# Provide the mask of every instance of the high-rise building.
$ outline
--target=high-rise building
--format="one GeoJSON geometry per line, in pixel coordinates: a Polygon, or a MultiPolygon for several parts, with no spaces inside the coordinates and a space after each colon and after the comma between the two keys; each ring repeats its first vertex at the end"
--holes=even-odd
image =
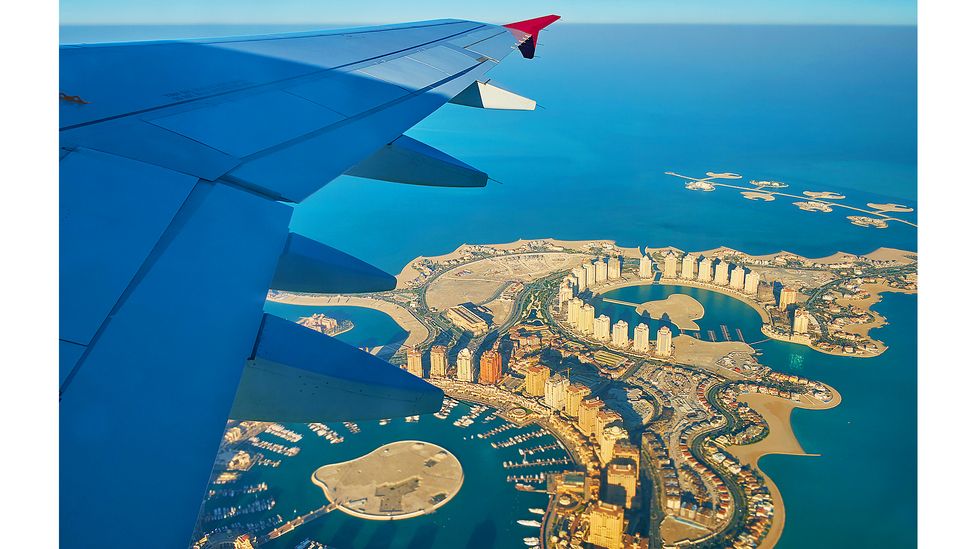
{"type": "Polygon", "coordinates": [[[611,325],[610,318],[606,315],[601,315],[594,320],[594,337],[599,341],[610,341],[610,333],[611,325]]]}
{"type": "Polygon", "coordinates": [[[754,271],[750,271],[745,277],[744,286],[744,292],[748,295],[757,295],[760,281],[760,274],[754,271]]]}
{"type": "Polygon", "coordinates": [[[600,284],[606,282],[608,279],[608,264],[604,258],[598,258],[595,264],[595,283],[600,284]]]}
{"type": "Polygon", "coordinates": [[[407,371],[416,376],[422,378],[423,376],[422,354],[420,350],[416,348],[410,348],[407,352],[407,371]]]}
{"type": "Polygon", "coordinates": [[[616,462],[631,462],[637,466],[640,464],[640,450],[628,441],[619,441],[614,449],[612,460],[616,462]]]}
{"type": "Polygon", "coordinates": [[[574,297],[574,287],[572,282],[566,278],[560,286],[558,293],[558,301],[560,308],[566,303],[574,297]]]}
{"type": "Polygon", "coordinates": [[[781,288],[779,297],[778,306],[779,310],[786,310],[791,305],[796,303],[798,293],[796,289],[785,287],[781,288]]]}
{"type": "Polygon", "coordinates": [[[615,255],[608,258],[608,280],[615,280],[621,278],[621,258],[615,255]]]}
{"type": "Polygon", "coordinates": [[[721,260],[716,264],[713,279],[714,284],[724,286],[729,284],[729,264],[723,260],[721,260]]]}
{"type": "Polygon", "coordinates": [[[500,354],[497,350],[491,349],[484,352],[481,356],[479,366],[479,383],[487,385],[495,384],[501,380],[502,374],[502,363],[500,354]]]}
{"type": "Polygon", "coordinates": [[[595,434],[597,426],[597,416],[602,409],[603,403],[600,398],[585,399],[580,405],[578,424],[582,432],[589,437],[595,434]]]}
{"type": "Polygon", "coordinates": [[[673,252],[669,251],[664,260],[663,278],[678,278],[678,261],[677,257],[673,252]]]}
{"type": "Polygon", "coordinates": [[[599,451],[599,458],[602,464],[606,464],[610,462],[613,456],[613,451],[616,444],[621,441],[626,442],[628,437],[627,431],[620,424],[620,416],[615,412],[604,410],[598,414],[598,423],[605,426],[598,431],[599,451]]]}
{"type": "Polygon", "coordinates": [[[585,272],[586,281],[587,287],[591,287],[595,285],[596,281],[596,266],[592,262],[588,262],[583,264],[583,268],[585,272]]]}
{"type": "Polygon", "coordinates": [[[699,261],[698,267],[698,271],[697,280],[700,282],[711,282],[712,278],[712,259],[704,257],[699,261]]]}
{"type": "Polygon", "coordinates": [[[457,366],[457,379],[463,382],[474,383],[474,372],[472,354],[470,350],[464,347],[459,353],[457,357],[456,368],[457,366]]]}
{"type": "Polygon", "coordinates": [[[691,254],[686,254],[682,260],[681,277],[683,279],[693,280],[695,277],[696,257],[691,254]]]}
{"type": "Polygon", "coordinates": [[[582,292],[588,287],[586,281],[586,272],[583,266],[581,264],[580,266],[573,268],[571,272],[573,276],[575,276],[577,280],[577,291],[582,292]]]}
{"type": "Polygon", "coordinates": [[[636,501],[636,495],[638,480],[638,472],[637,468],[633,463],[612,461],[606,468],[606,501],[623,507],[627,509],[633,508],[636,501]]]}
{"type": "Polygon", "coordinates": [[[655,356],[665,357],[670,356],[672,352],[672,334],[670,328],[666,326],[662,326],[657,333],[655,352],[655,356]]]}
{"type": "Polygon", "coordinates": [[[545,390],[544,399],[546,406],[553,410],[560,411],[564,410],[566,406],[567,396],[567,390],[570,384],[568,379],[559,374],[556,374],[548,379],[545,383],[544,390],[545,390]]]}
{"type": "Polygon", "coordinates": [[[587,386],[580,384],[571,384],[567,390],[566,405],[565,413],[572,417],[579,417],[581,406],[584,398],[590,394],[590,390],[587,386]]]}
{"type": "Polygon", "coordinates": [[[448,368],[447,355],[447,347],[440,345],[434,345],[430,351],[430,360],[431,364],[430,375],[432,377],[446,377],[448,368]]]}
{"type": "Polygon", "coordinates": [[[575,328],[579,327],[581,311],[584,302],[578,297],[570,300],[568,304],[568,315],[567,319],[570,325],[575,328]]]}
{"type": "Polygon", "coordinates": [[[623,320],[618,320],[613,326],[611,341],[612,345],[623,348],[629,346],[629,326],[627,322],[623,320]]]}
{"type": "Polygon", "coordinates": [[[639,277],[643,279],[652,278],[654,273],[652,261],[650,256],[646,255],[642,255],[640,259],[639,268],[639,277]]]}
{"type": "Polygon", "coordinates": [[[793,334],[806,334],[809,329],[809,316],[805,309],[801,307],[797,307],[794,311],[793,326],[793,334]]]}
{"type": "Polygon", "coordinates": [[[634,334],[633,350],[637,352],[645,352],[649,351],[649,327],[644,323],[640,323],[635,327],[634,334]]]}
{"type": "Polygon", "coordinates": [[[592,334],[594,329],[595,318],[595,310],[593,306],[587,303],[581,307],[579,326],[579,331],[584,334],[592,334]]]}
{"type": "Polygon", "coordinates": [[[729,286],[733,289],[741,291],[745,285],[745,275],[746,277],[745,269],[741,265],[737,265],[732,271],[729,286]]]}
{"type": "Polygon", "coordinates": [[[590,507],[588,512],[589,520],[589,530],[586,541],[591,544],[604,549],[623,549],[624,519],[624,511],[623,507],[601,501],[598,501],[590,507]]]}
{"type": "Polygon", "coordinates": [[[550,375],[550,369],[542,365],[530,365],[526,371],[526,392],[529,396],[536,397],[544,396],[545,392],[545,385],[550,375]]]}

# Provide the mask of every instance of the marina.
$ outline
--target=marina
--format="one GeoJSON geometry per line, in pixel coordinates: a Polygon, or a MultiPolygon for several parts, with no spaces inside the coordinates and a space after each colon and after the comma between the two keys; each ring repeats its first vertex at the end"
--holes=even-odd
{"type": "MultiPolygon", "coordinates": [[[[282,459],[269,459],[257,452],[252,457],[254,467],[247,471],[221,472],[215,476],[201,517],[207,532],[249,531],[263,547],[291,549],[304,540],[329,546],[345,539],[341,528],[351,520],[363,520],[343,513],[334,513],[335,505],[323,500],[321,491],[313,485],[303,471],[313,463],[341,462],[369,452],[379,441],[420,438],[451,447],[463,464],[473,459],[484,465],[480,475],[465,475],[465,487],[448,503],[435,513],[400,521],[408,530],[443,521],[464,513],[465,506],[479,505],[482,500],[521,502],[507,507],[495,521],[503,547],[524,543],[522,529],[540,522],[549,498],[543,491],[546,473],[572,468],[564,447],[544,429],[530,426],[520,427],[502,419],[492,407],[445,398],[441,410],[429,417],[447,421],[429,421],[423,416],[385,422],[284,424],[257,438],[260,449],[250,438],[237,443],[273,456],[275,452],[263,446],[277,448],[282,459]],[[299,440],[292,446],[260,439],[271,436],[287,441],[291,438],[299,440]],[[533,473],[508,475],[503,472],[532,467],[533,473]],[[500,437],[504,432],[507,436],[493,447],[487,439],[500,437]],[[475,440],[479,444],[456,446],[463,440],[475,440]],[[273,501],[259,496],[274,493],[273,501]],[[539,519],[526,519],[526,510],[539,519]],[[279,452],[293,452],[289,457],[279,452]]],[[[464,546],[471,532],[461,530],[446,547],[464,546]]],[[[365,532],[374,529],[373,521],[365,521],[365,532]]]]}

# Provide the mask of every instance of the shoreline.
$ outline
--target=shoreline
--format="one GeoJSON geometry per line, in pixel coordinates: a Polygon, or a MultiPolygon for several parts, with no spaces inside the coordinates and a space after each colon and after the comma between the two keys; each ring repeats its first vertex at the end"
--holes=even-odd
{"type": "Polygon", "coordinates": [[[429,329],[407,309],[399,305],[383,300],[368,297],[333,294],[301,295],[284,292],[280,292],[273,296],[268,296],[267,300],[278,303],[308,306],[336,306],[357,307],[371,309],[384,313],[396,322],[402,329],[408,333],[407,339],[401,344],[405,346],[414,346],[426,340],[429,336],[429,329]]]}
{"type": "Polygon", "coordinates": [[[738,400],[745,402],[760,414],[769,427],[769,434],[762,440],[756,443],[747,445],[732,445],[724,448],[742,464],[748,464],[761,474],[764,479],[774,505],[774,513],[770,529],[760,544],[758,549],[769,549],[775,547],[785,528],[787,516],[785,502],[780,491],[773,478],[758,465],[761,458],[767,455],[783,455],[813,457],[820,456],[805,451],[793,432],[792,423],[792,414],[794,409],[827,410],[840,405],[843,399],[840,393],[834,387],[829,387],[834,397],[830,402],[824,403],[804,396],[805,402],[795,402],[771,395],[756,393],[746,393],[738,396],[738,400]]]}
{"type": "Polygon", "coordinates": [[[759,314],[764,325],[770,322],[769,314],[759,303],[746,299],[739,293],[720,286],[708,285],[688,280],[668,278],[658,279],[622,279],[618,282],[609,283],[594,289],[593,296],[598,296],[622,288],[646,285],[654,285],[686,287],[697,288],[724,294],[750,306],[759,314]]]}

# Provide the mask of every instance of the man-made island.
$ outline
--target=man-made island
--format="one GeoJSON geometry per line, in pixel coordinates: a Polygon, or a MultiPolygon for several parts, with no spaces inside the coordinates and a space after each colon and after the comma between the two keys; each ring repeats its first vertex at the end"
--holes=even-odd
{"type": "Polygon", "coordinates": [[[460,489],[463,482],[463,471],[460,463],[455,456],[440,446],[420,441],[399,441],[382,446],[357,459],[321,467],[312,474],[312,482],[321,488],[329,501],[335,503],[338,509],[353,516],[374,520],[399,520],[430,513],[450,501],[460,489]]]}
{"type": "MultiPolygon", "coordinates": [[[[449,397],[490,405],[511,422],[540,424],[560,439],[574,459],[565,472],[546,476],[543,487],[551,496],[542,525],[541,546],[550,547],[588,543],[607,548],[658,546],[773,547],[785,524],[785,507],[776,486],[757,466],[760,456],[772,453],[806,455],[789,426],[793,408],[824,409],[839,405],[842,396],[824,383],[782,371],[785,364],[763,364],[752,345],[771,339],[803,345],[820,352],[852,357],[875,357],[887,348],[868,331],[886,321],[870,308],[885,291],[915,292],[917,263],[913,253],[884,249],[862,256],[843,253],[812,260],[786,252],[757,257],[726,248],[687,253],[671,247],[623,248],[610,241],[561,241],[545,239],[498,245],[464,245],[444,256],[416,258],[398,275],[398,289],[359,298],[364,307],[374,302],[412,333],[408,344],[392,360],[442,388],[449,397]],[[710,310],[688,292],[708,292],[707,304],[731,299],[747,305],[759,316],[760,329],[739,316],[705,324],[710,310]],[[608,293],[631,286],[669,288],[670,298],[638,302],[608,297],[608,293]]],[[[345,297],[274,295],[273,299],[325,305],[345,297]]]]}

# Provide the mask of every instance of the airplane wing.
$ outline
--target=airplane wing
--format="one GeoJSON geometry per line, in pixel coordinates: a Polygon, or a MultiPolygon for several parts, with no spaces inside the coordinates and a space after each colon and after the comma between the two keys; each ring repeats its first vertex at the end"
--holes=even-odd
{"type": "Polygon", "coordinates": [[[401,134],[449,101],[476,107],[531,110],[535,103],[485,81],[483,75],[515,48],[531,59],[540,30],[559,17],[549,16],[504,27],[454,19],[339,31],[222,39],[62,46],[60,50],[60,534],[67,547],[171,547],[188,545],[228,413],[243,419],[311,422],[427,413],[439,408],[443,394],[422,380],[341,342],[261,312],[268,288],[302,292],[338,293],[391,290],[396,279],[352,256],[287,230],[294,205],[342,174],[413,184],[477,187],[487,184],[484,172],[401,134]]]}

